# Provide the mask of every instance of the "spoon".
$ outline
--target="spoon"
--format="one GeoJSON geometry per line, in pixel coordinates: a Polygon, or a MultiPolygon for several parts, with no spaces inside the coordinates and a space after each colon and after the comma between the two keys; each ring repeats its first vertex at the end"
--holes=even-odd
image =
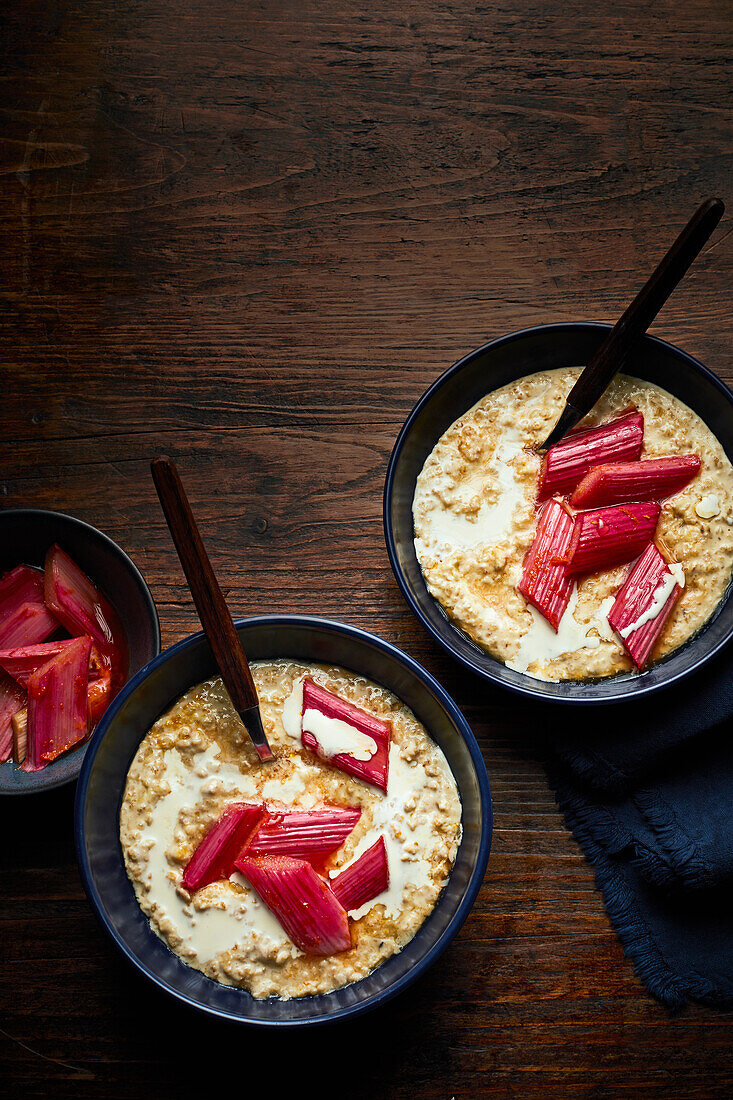
{"type": "Polygon", "coordinates": [[[201,621],[229,696],[262,761],[274,760],[263,726],[255,684],[236,628],[214,573],[175,464],[167,457],[156,457],[151,464],[151,471],[165,517],[201,621]]]}
{"type": "Polygon", "coordinates": [[[599,399],[616,373],[623,367],[636,340],[645,332],[703,247],[719,222],[725,210],[723,202],[718,199],[709,199],[701,205],[682,231],[654,272],[607,336],[579,377],[567,397],[565,406],[555,426],[539,449],[545,450],[556,443],[587,414],[599,399]]]}

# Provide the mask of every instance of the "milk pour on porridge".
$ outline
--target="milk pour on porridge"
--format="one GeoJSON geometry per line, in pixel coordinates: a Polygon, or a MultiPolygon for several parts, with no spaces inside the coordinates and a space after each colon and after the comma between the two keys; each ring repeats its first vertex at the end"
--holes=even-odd
{"type": "MultiPolygon", "coordinates": [[[[120,816],[120,835],[127,870],[141,907],[155,932],[188,964],[221,983],[242,986],[258,997],[294,997],[327,992],[362,978],[411,940],[435,905],[455,859],[461,836],[461,806],[456,784],[443,755],[408,708],[389,692],[364,678],[333,667],[308,666],[286,660],[252,664],[265,730],[277,760],[261,765],[218,677],[190,689],[152,728],[144,738],[130,768],[120,816]],[[182,874],[197,846],[228,806],[236,802],[261,802],[272,808],[311,810],[321,807],[358,807],[362,813],[351,835],[318,871],[329,882],[383,836],[390,880],[382,893],[348,914],[352,947],[324,957],[305,954],[293,943],[274,914],[239,872],[190,893],[181,886],[182,874]],[[374,717],[392,723],[386,792],[320,760],[300,744],[298,727],[305,676],[374,717]]],[[[320,736],[342,738],[326,749],[359,753],[358,732],[321,722],[320,736]]]]}
{"type": "MultiPolygon", "coordinates": [[[[635,667],[606,617],[631,567],[627,564],[579,578],[556,631],[517,590],[525,556],[535,537],[540,456],[532,449],[548,435],[580,370],[563,369],[530,375],[488,395],[451,426],[438,441],[418,477],[413,504],[416,552],[429,590],[460,628],[501,662],[535,678],[552,681],[607,677],[635,667]]],[[[706,623],[727,590],[733,567],[733,468],[716,437],[693,411],[664,390],[637,379],[618,375],[582,427],[607,422],[632,407],[644,415],[643,460],[694,452],[701,460],[701,470],[683,490],[663,502],[655,539],[684,574],[682,591],[653,648],[654,661],[678,648],[706,623]]]]}

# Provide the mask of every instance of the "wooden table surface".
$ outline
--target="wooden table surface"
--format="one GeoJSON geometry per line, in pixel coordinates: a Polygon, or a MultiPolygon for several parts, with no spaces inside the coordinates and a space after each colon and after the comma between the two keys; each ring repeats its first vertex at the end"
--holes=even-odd
{"type": "MultiPolygon", "coordinates": [[[[260,1059],[275,1084],[265,1095],[284,1096],[315,1072],[325,1095],[356,1097],[730,1097],[733,1093],[733,1017],[695,1006],[673,1018],[640,985],[618,946],[588,868],[559,816],[542,770],[523,743],[522,708],[451,664],[412,618],[389,570],[381,529],[381,492],[387,459],[400,424],[425,387],[460,355],[489,338],[536,322],[615,318],[699,201],[712,193],[731,199],[730,87],[731,9],[723,0],[566,0],[351,2],[347,0],[5,0],[0,20],[4,56],[0,164],[3,505],[56,507],[98,525],[130,552],[153,587],[166,646],[199,627],[149,476],[149,459],[164,450],[178,462],[231,606],[239,614],[281,611],[323,614],[375,631],[421,660],[456,698],[479,738],[494,789],[495,830],[489,870],[477,904],[455,943],[422,981],[382,1011],[351,1026],[282,1038],[223,1027],[173,1007],[127,969],[98,926],[83,896],[72,844],[73,789],[2,805],[0,938],[3,1096],[169,1097],[209,1087],[229,1064],[246,1090],[260,1059]]],[[[653,330],[700,358],[730,382],[732,251],[726,222],[653,330]]]]}

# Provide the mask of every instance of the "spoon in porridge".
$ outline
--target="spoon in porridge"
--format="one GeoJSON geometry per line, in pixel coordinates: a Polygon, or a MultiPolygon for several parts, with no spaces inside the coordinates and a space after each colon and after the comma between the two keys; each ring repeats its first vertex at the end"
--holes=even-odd
{"type": "Polygon", "coordinates": [[[200,618],[231,701],[251,739],[261,761],[274,760],[263,726],[255,683],[236,628],[213,570],[175,464],[167,457],[156,457],[151,464],[151,471],[165,517],[200,618]]]}
{"type": "Polygon", "coordinates": [[[606,337],[571,389],[559,419],[540,449],[545,451],[556,444],[588,414],[625,363],[637,339],[643,335],[702,249],[721,219],[725,209],[723,202],[718,199],[709,199],[700,206],[675,241],[656,269],[606,337]]]}

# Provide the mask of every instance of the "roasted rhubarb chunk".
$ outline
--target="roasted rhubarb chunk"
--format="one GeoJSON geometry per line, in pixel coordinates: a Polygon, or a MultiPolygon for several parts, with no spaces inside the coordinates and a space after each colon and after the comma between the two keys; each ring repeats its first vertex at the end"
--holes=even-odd
{"type": "Polygon", "coordinates": [[[268,805],[267,815],[250,844],[248,851],[250,855],[281,854],[307,859],[321,857],[334,851],[341,846],[357,824],[361,816],[361,808],[331,808],[304,811],[294,810],[280,810],[268,805]]]}
{"type": "Polygon", "coordinates": [[[330,882],[332,890],[347,912],[356,910],[388,889],[389,883],[389,873],[386,846],[384,839],[381,835],[376,842],[330,882]]]}
{"type": "Polygon", "coordinates": [[[571,506],[577,509],[586,509],[621,503],[663,499],[679,492],[698,474],[702,463],[697,455],[691,454],[615,464],[606,464],[593,467],[577,485],[570,499],[571,506]]]}
{"type": "Polygon", "coordinates": [[[15,680],[4,672],[0,672],[0,762],[8,760],[12,749],[12,731],[11,722],[14,715],[26,707],[26,692],[15,680]]]}
{"type": "Polygon", "coordinates": [[[58,628],[59,623],[44,602],[44,579],[42,573],[25,565],[20,565],[0,578],[0,649],[34,644],[43,641],[58,628]]]}
{"type": "Polygon", "coordinates": [[[540,516],[535,538],[525,557],[522,576],[517,588],[521,595],[539,611],[556,631],[572,594],[574,579],[568,576],[566,566],[574,524],[573,518],[561,502],[552,499],[545,506],[540,516]]]}
{"type": "Polygon", "coordinates": [[[302,951],[308,954],[324,956],[347,950],[352,946],[347,913],[329,886],[307,861],[285,856],[250,857],[247,852],[235,863],[238,869],[254,889],[267,907],[275,916],[292,942],[302,951]]]}
{"type": "Polygon", "coordinates": [[[191,893],[215,881],[227,878],[233,873],[236,859],[247,846],[263,818],[265,810],[261,804],[233,803],[226,808],[221,816],[201,841],[187,865],[182,878],[182,886],[191,893]]]}
{"type": "Polygon", "coordinates": [[[568,574],[589,573],[603,571],[632,560],[640,554],[653,537],[661,511],[660,505],[654,501],[627,504],[579,513],[576,517],[568,554],[568,574]]]}
{"type": "Polygon", "coordinates": [[[47,553],[45,567],[45,602],[71,635],[88,635],[95,641],[104,662],[111,669],[113,693],[117,691],[125,677],[127,658],[126,640],[118,616],[108,601],[99,591],[93,583],[60,547],[54,545],[47,553]]]}
{"type": "Polygon", "coordinates": [[[570,492],[593,466],[638,459],[643,448],[644,421],[642,412],[634,411],[606,424],[586,430],[571,433],[559,443],[548,449],[543,461],[538,498],[541,501],[556,495],[562,496],[570,492]]]}
{"type": "Polygon", "coordinates": [[[87,706],[88,665],[91,643],[89,637],[76,639],[31,675],[28,684],[28,726],[26,759],[23,766],[26,771],[38,770],[70,748],[84,740],[88,730],[87,706]]]}
{"type": "MultiPolygon", "coordinates": [[[[27,689],[31,675],[54,656],[61,652],[73,643],[74,639],[62,640],[0,651],[0,667],[5,669],[22,687],[27,689]]],[[[92,643],[89,662],[88,705],[89,731],[95,727],[110,702],[112,693],[110,669],[103,664],[98,649],[92,643]]]]}
{"type": "Polygon", "coordinates": [[[669,563],[654,543],[650,543],[633,568],[616,597],[608,616],[608,622],[620,637],[627,651],[639,669],[643,669],[648,662],[654,646],[685,584],[685,579],[682,566],[669,563]]]}
{"type": "Polygon", "coordinates": [[[108,706],[112,696],[111,671],[105,668],[100,674],[93,679],[89,678],[88,687],[88,718],[90,732],[95,728],[108,706]]]}
{"type": "Polygon", "coordinates": [[[0,666],[20,684],[23,688],[27,688],[31,674],[67,647],[72,644],[73,639],[66,639],[57,641],[0,650],[0,666]]]}
{"type": "Polygon", "coordinates": [[[328,763],[366,782],[387,791],[391,725],[351,704],[325,689],[307,677],[303,682],[302,744],[328,763]]]}

